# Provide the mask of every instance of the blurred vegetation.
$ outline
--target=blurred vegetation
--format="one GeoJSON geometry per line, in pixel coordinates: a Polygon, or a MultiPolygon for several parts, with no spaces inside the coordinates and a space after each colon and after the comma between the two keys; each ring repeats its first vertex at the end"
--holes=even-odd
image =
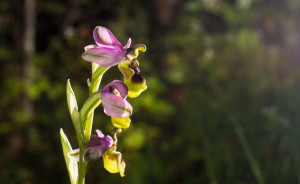
{"type": "MultiPolygon", "coordinates": [[[[63,128],[75,149],[75,136],[66,103],[65,90],[66,80],[70,78],[80,106],[88,94],[86,79],[90,77],[90,64],[82,60],[83,46],[94,43],[91,32],[96,25],[107,26],[124,45],[130,36],[134,44],[143,43],[147,45],[148,51],[139,55],[140,65],[148,85],[148,90],[138,98],[129,100],[134,108],[131,127],[120,135],[118,148],[122,153],[127,165],[124,178],[108,173],[103,167],[102,160],[96,162],[87,175],[87,183],[119,183],[142,184],[158,183],[189,184],[207,183],[216,184],[245,184],[256,183],[291,184],[300,183],[300,71],[300,21],[300,0],[157,0],[152,1],[124,0],[74,0],[64,1],[54,0],[36,1],[35,14],[35,51],[31,63],[31,71],[26,70],[25,52],[23,48],[26,12],[24,15],[25,1],[11,0],[1,0],[0,5],[0,92],[1,96],[0,107],[0,181],[9,184],[20,183],[24,184],[39,183],[68,183],[68,175],[63,158],[59,137],[59,127],[63,128]]],[[[107,133],[112,127],[109,117],[103,115],[101,106],[96,112],[94,129],[100,129],[107,133]]],[[[112,68],[104,77],[102,85],[122,76],[117,68],[112,68]]]]}

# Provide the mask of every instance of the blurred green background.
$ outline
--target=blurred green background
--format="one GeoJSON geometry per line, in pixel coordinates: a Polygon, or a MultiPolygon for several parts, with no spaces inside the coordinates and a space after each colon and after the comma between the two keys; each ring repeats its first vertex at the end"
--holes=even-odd
{"type": "MultiPolygon", "coordinates": [[[[127,165],[124,179],[117,174],[110,174],[104,169],[102,160],[97,161],[87,175],[87,183],[170,184],[264,184],[291,184],[300,183],[300,48],[300,1],[295,0],[133,0],[43,0],[0,0],[0,146],[0,181],[5,184],[70,183],[64,161],[59,136],[59,128],[63,128],[74,148],[78,147],[67,106],[65,91],[66,80],[70,78],[80,107],[89,94],[86,81],[90,76],[90,64],[81,59],[84,45],[93,44],[92,31],[98,24],[110,29],[123,45],[130,36],[134,44],[143,43],[147,45],[148,51],[139,55],[140,67],[147,81],[148,89],[139,98],[129,100],[134,108],[131,127],[123,131],[119,137],[118,150],[122,152],[127,165]]],[[[110,118],[104,115],[102,107],[96,110],[94,129],[101,129],[106,135],[112,128],[110,118]]],[[[107,72],[103,79],[103,85],[115,79],[123,79],[121,74],[115,66],[107,72]]]]}

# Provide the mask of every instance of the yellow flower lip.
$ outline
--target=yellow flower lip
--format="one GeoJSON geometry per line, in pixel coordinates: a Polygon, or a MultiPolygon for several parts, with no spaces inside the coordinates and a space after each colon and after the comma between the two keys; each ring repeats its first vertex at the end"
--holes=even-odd
{"type": "Polygon", "coordinates": [[[141,72],[139,68],[138,69],[139,63],[136,59],[131,59],[133,60],[128,60],[121,62],[118,66],[124,77],[124,83],[128,88],[128,97],[133,98],[134,98],[138,97],[141,93],[147,89],[146,81],[141,72]]]}
{"type": "Polygon", "coordinates": [[[138,68],[139,64],[137,60],[136,59],[132,59],[134,60],[131,60],[131,64],[129,65],[129,69],[130,68],[136,73],[141,73],[140,69],[138,68]]]}
{"type": "Polygon", "coordinates": [[[103,156],[104,167],[108,172],[113,173],[120,173],[120,176],[123,177],[125,176],[124,173],[126,165],[123,159],[122,160],[122,155],[121,153],[116,151],[116,146],[113,146],[113,147],[106,151],[103,156]]]}
{"type": "Polygon", "coordinates": [[[131,120],[130,119],[129,117],[123,118],[119,118],[111,117],[111,121],[114,127],[117,128],[121,129],[121,128],[125,129],[129,127],[130,125],[131,120]]]}

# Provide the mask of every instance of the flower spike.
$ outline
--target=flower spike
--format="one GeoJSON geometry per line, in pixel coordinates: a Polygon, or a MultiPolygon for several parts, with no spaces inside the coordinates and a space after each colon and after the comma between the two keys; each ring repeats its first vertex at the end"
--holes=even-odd
{"type": "Polygon", "coordinates": [[[134,98],[140,95],[143,91],[147,89],[146,81],[143,76],[139,68],[139,63],[137,60],[140,51],[145,52],[147,47],[143,44],[138,44],[131,47],[131,38],[128,39],[127,43],[123,46],[110,30],[102,26],[97,26],[93,31],[94,44],[88,45],[84,47],[84,52],[81,57],[86,61],[91,62],[92,68],[91,81],[89,78],[87,82],[89,89],[89,96],[85,101],[79,111],[74,93],[68,81],[67,90],[67,100],[71,116],[76,132],[79,148],[73,150],[67,138],[61,129],[61,137],[64,155],[68,170],[70,174],[71,184],[84,184],[86,174],[91,165],[90,161],[96,160],[103,156],[104,168],[111,173],[120,173],[121,177],[126,176],[124,175],[126,164],[122,158],[122,154],[117,151],[117,134],[130,126],[131,121],[130,116],[133,110],[131,106],[126,99],[127,97],[134,98]],[[114,128],[110,135],[105,136],[100,130],[96,130],[97,135],[92,135],[94,115],[95,109],[102,103],[104,113],[111,117],[111,121],[114,128]],[[124,76],[124,81],[115,80],[104,86],[101,91],[99,88],[103,74],[111,67],[117,65],[119,69],[124,76]]]}

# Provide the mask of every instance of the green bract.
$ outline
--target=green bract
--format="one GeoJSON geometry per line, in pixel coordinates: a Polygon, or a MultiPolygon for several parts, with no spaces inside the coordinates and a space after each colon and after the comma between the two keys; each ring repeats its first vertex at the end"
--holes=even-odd
{"type": "Polygon", "coordinates": [[[60,129],[61,145],[62,143],[63,152],[67,168],[69,173],[71,184],[75,184],[77,183],[78,175],[78,167],[77,162],[73,160],[68,157],[68,153],[73,150],[72,149],[71,144],[70,144],[68,139],[63,130],[64,129],[60,129]]]}
{"type": "Polygon", "coordinates": [[[69,110],[71,117],[76,133],[77,137],[80,142],[83,142],[83,135],[82,137],[83,127],[81,125],[79,115],[77,103],[76,97],[74,92],[71,86],[70,81],[68,78],[66,89],[67,99],[67,101],[69,110]]]}

